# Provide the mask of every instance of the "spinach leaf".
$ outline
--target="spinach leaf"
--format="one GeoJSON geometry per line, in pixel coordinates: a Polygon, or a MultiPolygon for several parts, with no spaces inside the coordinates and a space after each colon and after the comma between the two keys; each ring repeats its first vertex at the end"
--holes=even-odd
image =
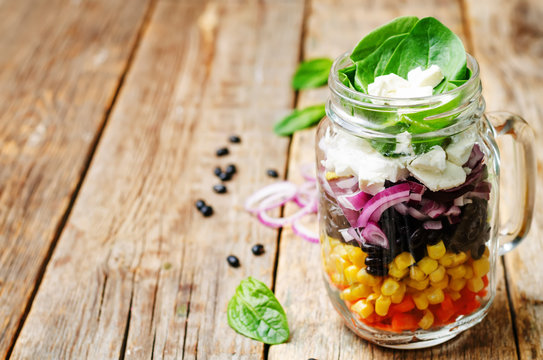
{"type": "Polygon", "coordinates": [[[267,344],[279,344],[288,340],[289,336],[289,331],[286,313],[272,292],[265,284],[258,280],[251,277],[246,278],[248,279],[242,280],[237,289],[235,294],[228,303],[227,314],[228,322],[230,327],[240,334],[267,344]]]}
{"type": "Polygon", "coordinates": [[[338,71],[338,76],[340,81],[346,86],[352,89],[355,89],[354,83],[354,79],[356,71],[356,67],[354,64],[350,66],[339,70],[338,71]]]}
{"type": "Polygon", "coordinates": [[[292,79],[292,87],[296,90],[318,87],[326,84],[328,80],[328,77],[333,61],[327,58],[318,58],[316,59],[312,59],[301,63],[298,67],[292,79]]]}
{"type": "Polygon", "coordinates": [[[386,41],[390,37],[401,34],[409,33],[418,21],[418,18],[413,16],[407,16],[405,17],[399,17],[386,24],[383,25],[372,31],[359,42],[350,55],[351,59],[354,63],[363,59],[380,47],[382,43],[386,41]]]}
{"type": "Polygon", "coordinates": [[[296,131],[310,127],[318,123],[326,114],[324,104],[319,104],[317,105],[313,105],[300,110],[296,109],[290,114],[285,117],[275,124],[274,131],[277,135],[284,136],[292,135],[296,131]]]}
{"type": "Polygon", "coordinates": [[[407,37],[398,45],[385,69],[375,75],[382,75],[393,73],[407,79],[407,73],[411,70],[420,66],[425,70],[431,65],[438,65],[445,79],[433,92],[439,93],[445,88],[446,82],[451,80],[464,79],[467,72],[465,50],[461,41],[455,34],[435,18],[429,17],[421,19],[417,22],[407,37]]]}
{"type": "Polygon", "coordinates": [[[367,86],[375,81],[376,74],[381,73],[388,63],[398,45],[409,35],[405,34],[398,35],[389,37],[379,48],[362,60],[355,63],[356,67],[355,81],[354,85],[357,90],[367,93],[367,86]]]}

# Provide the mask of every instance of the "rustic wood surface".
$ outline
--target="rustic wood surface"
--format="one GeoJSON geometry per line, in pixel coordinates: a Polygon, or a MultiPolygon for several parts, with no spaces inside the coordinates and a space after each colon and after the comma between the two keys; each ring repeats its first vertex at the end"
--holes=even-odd
{"type": "MultiPolygon", "coordinates": [[[[490,313],[482,323],[443,345],[421,351],[393,351],[368,344],[344,327],[328,299],[321,279],[320,248],[296,237],[289,228],[279,232],[263,227],[242,209],[245,198],[259,188],[274,181],[266,176],[266,169],[274,168],[291,181],[301,181],[298,165],[313,162],[314,129],[299,132],[290,140],[272,135],[272,124],[291,109],[326,100],[326,88],[294,94],[289,80],[299,60],[320,56],[335,57],[352,47],[365,32],[399,15],[436,16],[460,36],[481,65],[487,110],[510,110],[523,115],[540,135],[543,130],[543,2],[535,0],[380,1],[360,0],[234,0],[230,1],[168,0],[106,1],[102,0],[0,1],[0,96],[0,219],[0,358],[27,359],[108,359],[112,358],[163,359],[354,359],[543,359],[543,269],[538,257],[543,251],[543,203],[537,200],[534,222],[527,241],[505,257],[498,270],[498,293],[490,313]],[[290,342],[269,347],[238,335],[226,325],[226,305],[239,281],[251,274],[273,287],[288,316],[291,332],[290,342]],[[239,167],[224,196],[213,193],[213,167],[234,163],[239,167]],[[201,197],[213,205],[216,215],[205,219],[194,209],[194,201],[201,197]],[[228,266],[224,258],[231,253],[239,256],[242,266],[236,270],[228,266]],[[256,258],[249,250],[255,243],[265,244],[266,254],[256,258]],[[215,149],[227,144],[231,155],[217,159],[215,149]],[[241,144],[228,144],[229,134],[240,134],[241,144]]],[[[537,184],[543,184],[543,155],[538,154],[537,184]]],[[[537,136],[535,147],[543,147],[543,137],[537,136]]]]}

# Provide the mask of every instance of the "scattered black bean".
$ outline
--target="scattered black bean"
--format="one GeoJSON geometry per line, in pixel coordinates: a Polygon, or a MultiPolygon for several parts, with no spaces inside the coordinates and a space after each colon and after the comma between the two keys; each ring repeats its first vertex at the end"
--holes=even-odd
{"type": "Polygon", "coordinates": [[[201,208],[200,207],[200,212],[206,217],[208,217],[212,215],[213,213],[213,208],[211,206],[205,205],[201,208]]]}
{"type": "Polygon", "coordinates": [[[239,143],[241,142],[241,138],[237,135],[232,135],[229,137],[229,141],[232,143],[239,143]]]}
{"type": "Polygon", "coordinates": [[[379,267],[367,266],[366,269],[367,272],[372,275],[377,276],[382,276],[387,275],[388,271],[388,269],[387,268],[383,266],[379,267]]]}
{"type": "Polygon", "coordinates": [[[218,156],[224,156],[229,154],[229,152],[228,148],[225,147],[217,149],[216,154],[218,156]]]}
{"type": "Polygon", "coordinates": [[[222,184],[218,184],[213,186],[213,189],[215,192],[220,194],[225,193],[227,192],[227,188],[223,185],[222,184]]]}
{"type": "Polygon", "coordinates": [[[226,167],[225,172],[230,175],[231,175],[235,174],[237,170],[235,165],[231,164],[226,167]]]}
{"type": "Polygon", "coordinates": [[[312,358],[307,359],[310,360],[316,360],[318,359],[312,358]]]}
{"type": "Polygon", "coordinates": [[[196,209],[197,208],[199,211],[202,207],[206,206],[205,202],[202,200],[200,199],[195,202],[196,209]]]}
{"type": "Polygon", "coordinates": [[[270,177],[277,178],[279,176],[277,171],[273,169],[268,169],[267,171],[267,175],[270,177]]]}
{"type": "Polygon", "coordinates": [[[264,246],[261,244],[257,244],[253,246],[251,250],[253,254],[257,256],[262,255],[265,251],[264,246]]]}
{"type": "Polygon", "coordinates": [[[220,176],[221,172],[222,174],[222,169],[220,167],[216,167],[214,170],[214,174],[217,176],[220,176]]]}
{"type": "Polygon", "coordinates": [[[235,256],[234,255],[230,255],[227,257],[227,261],[230,266],[236,268],[238,268],[240,265],[239,259],[235,256]]]}
{"type": "Polygon", "coordinates": [[[231,175],[225,172],[221,172],[220,176],[219,174],[218,176],[221,181],[227,181],[231,180],[231,175]]]}

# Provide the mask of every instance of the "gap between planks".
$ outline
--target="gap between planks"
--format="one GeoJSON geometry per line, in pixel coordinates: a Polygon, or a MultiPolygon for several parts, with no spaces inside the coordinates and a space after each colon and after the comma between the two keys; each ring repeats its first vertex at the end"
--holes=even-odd
{"type": "MultiPolygon", "coordinates": [[[[5,358],[10,359],[12,352],[29,313],[44,276],[45,271],[67,222],[83,183],[110,116],[118,98],[124,83],[126,76],[130,69],[142,39],[146,31],[158,0],[150,0],[142,23],[136,35],[134,43],[127,59],[125,67],[122,71],[110,103],[105,109],[101,124],[92,141],[87,154],[82,168],[80,177],[74,190],[70,197],[68,205],[55,230],[55,234],[45,257],[40,267],[35,284],[23,314],[20,320],[5,358]]],[[[123,341],[125,347],[128,334],[128,326],[123,341]]],[[[124,359],[124,351],[121,351],[122,357],[124,359]]],[[[130,312],[127,321],[129,323],[130,316],[130,312]]]]}

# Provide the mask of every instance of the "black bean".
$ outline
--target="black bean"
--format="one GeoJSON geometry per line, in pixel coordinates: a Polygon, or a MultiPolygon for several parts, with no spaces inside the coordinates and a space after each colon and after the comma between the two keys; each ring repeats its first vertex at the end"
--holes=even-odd
{"type": "Polygon", "coordinates": [[[370,267],[382,267],[384,262],[383,263],[383,259],[379,257],[375,257],[369,256],[365,258],[365,264],[370,267]]]}
{"type": "Polygon", "coordinates": [[[235,165],[231,164],[226,167],[225,172],[230,175],[231,175],[235,174],[237,170],[235,165]]]}
{"type": "Polygon", "coordinates": [[[222,194],[222,193],[226,193],[227,189],[224,185],[220,184],[218,184],[213,186],[213,190],[217,193],[222,194]]]}
{"type": "Polygon", "coordinates": [[[277,178],[279,175],[277,171],[273,169],[269,169],[268,168],[267,173],[268,176],[273,178],[277,178]]]}
{"type": "Polygon", "coordinates": [[[218,156],[224,156],[229,154],[229,152],[228,148],[225,147],[217,149],[216,154],[218,156]]]}
{"type": "Polygon", "coordinates": [[[200,207],[200,212],[206,217],[208,217],[212,215],[213,213],[213,208],[211,206],[205,205],[201,208],[200,207]]]}
{"type": "Polygon", "coordinates": [[[377,276],[383,276],[387,274],[388,273],[388,269],[385,267],[379,267],[367,266],[366,269],[367,272],[372,275],[377,276]]]}
{"type": "Polygon", "coordinates": [[[476,251],[472,251],[472,258],[477,260],[478,259],[483,255],[486,248],[485,244],[481,244],[481,245],[474,249],[476,251]]]}
{"type": "Polygon", "coordinates": [[[233,255],[229,255],[227,258],[227,260],[228,264],[232,267],[237,268],[240,266],[240,262],[238,258],[237,257],[233,255]]]}
{"type": "Polygon", "coordinates": [[[218,176],[221,181],[227,181],[231,180],[231,175],[225,172],[220,172],[222,173],[218,176]]]}
{"type": "Polygon", "coordinates": [[[380,256],[381,256],[383,252],[383,248],[375,245],[367,244],[362,244],[361,248],[363,252],[364,252],[369,255],[380,256]]]}
{"type": "Polygon", "coordinates": [[[206,205],[204,201],[200,199],[195,202],[196,209],[197,208],[199,210],[206,205]]]}
{"type": "Polygon", "coordinates": [[[257,244],[253,246],[251,250],[253,254],[257,256],[261,255],[265,252],[264,247],[262,244],[257,244]]]}
{"type": "Polygon", "coordinates": [[[241,138],[237,135],[232,135],[229,137],[229,141],[232,143],[239,143],[241,142],[241,138]]]}
{"type": "Polygon", "coordinates": [[[220,167],[216,167],[214,170],[214,174],[217,176],[220,176],[221,172],[222,174],[222,169],[220,167]]]}

